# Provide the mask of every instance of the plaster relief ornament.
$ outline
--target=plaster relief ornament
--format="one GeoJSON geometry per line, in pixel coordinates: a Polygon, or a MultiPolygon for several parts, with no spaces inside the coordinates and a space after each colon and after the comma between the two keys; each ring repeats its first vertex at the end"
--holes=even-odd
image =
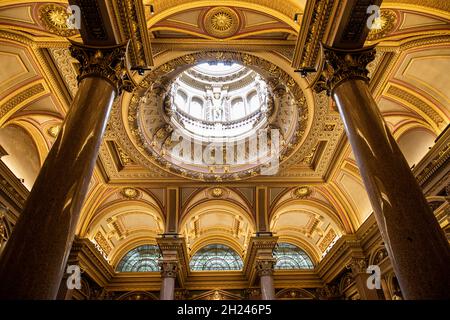
{"type": "Polygon", "coordinates": [[[233,36],[238,30],[240,22],[239,17],[236,12],[232,9],[227,7],[215,7],[207,12],[204,18],[204,25],[207,32],[212,36],[220,38],[225,38],[233,36]]]}
{"type": "Polygon", "coordinates": [[[122,190],[122,195],[126,198],[130,199],[134,199],[138,197],[139,193],[136,189],[127,187],[122,190]]]}
{"type": "Polygon", "coordinates": [[[67,37],[74,36],[78,31],[69,24],[69,19],[71,15],[70,11],[70,7],[53,4],[47,4],[40,7],[38,16],[41,22],[46,29],[50,32],[60,36],[67,37]]]}
{"type": "Polygon", "coordinates": [[[301,186],[294,190],[294,194],[293,192],[295,198],[304,198],[308,197],[311,193],[312,192],[310,188],[307,186],[301,186]]]}

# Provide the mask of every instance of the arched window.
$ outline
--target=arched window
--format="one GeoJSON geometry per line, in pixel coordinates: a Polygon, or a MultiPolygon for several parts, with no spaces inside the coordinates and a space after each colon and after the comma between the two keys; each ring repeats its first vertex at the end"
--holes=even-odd
{"type": "Polygon", "coordinates": [[[191,99],[189,114],[193,117],[199,119],[203,118],[202,117],[203,111],[203,102],[200,98],[196,97],[195,97],[191,99]]]}
{"type": "Polygon", "coordinates": [[[194,254],[190,262],[190,269],[194,271],[209,270],[241,270],[243,266],[243,263],[241,258],[234,250],[229,247],[225,245],[216,244],[212,244],[204,247],[194,254]]]}
{"type": "Polygon", "coordinates": [[[247,96],[248,105],[250,106],[250,113],[251,113],[257,110],[261,107],[260,104],[259,98],[255,90],[247,96]]]}
{"type": "Polygon", "coordinates": [[[314,267],[313,263],[309,256],[301,249],[294,245],[287,243],[279,243],[274,251],[274,256],[276,260],[275,269],[313,269],[314,267]]]}
{"type": "Polygon", "coordinates": [[[143,245],[131,250],[122,258],[118,265],[116,269],[117,272],[155,272],[160,270],[158,263],[158,259],[160,258],[160,252],[158,246],[152,245],[143,245]]]}
{"type": "Polygon", "coordinates": [[[187,111],[187,101],[188,97],[187,94],[180,90],[178,90],[175,97],[175,103],[176,107],[181,109],[182,110],[187,111]]]}
{"type": "Polygon", "coordinates": [[[246,115],[244,102],[242,98],[237,98],[233,100],[231,104],[231,120],[234,120],[239,119],[245,116],[246,115]]]}

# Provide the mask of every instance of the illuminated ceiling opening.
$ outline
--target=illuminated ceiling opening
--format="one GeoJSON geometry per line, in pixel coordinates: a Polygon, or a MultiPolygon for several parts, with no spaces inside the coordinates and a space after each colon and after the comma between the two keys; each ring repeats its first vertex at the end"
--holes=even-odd
{"type": "Polygon", "coordinates": [[[255,135],[259,129],[264,128],[267,123],[268,109],[268,91],[267,84],[258,73],[251,69],[234,62],[225,62],[212,61],[199,64],[181,73],[172,84],[171,91],[171,103],[172,115],[171,122],[174,127],[182,131],[182,135],[202,141],[221,141],[231,137],[241,139],[245,136],[255,135]]]}

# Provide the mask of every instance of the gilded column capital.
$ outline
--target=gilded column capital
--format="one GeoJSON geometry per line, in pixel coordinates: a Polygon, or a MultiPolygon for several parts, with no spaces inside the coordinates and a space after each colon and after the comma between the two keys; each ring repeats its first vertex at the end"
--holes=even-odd
{"type": "Polygon", "coordinates": [[[164,278],[176,278],[178,270],[178,261],[162,261],[159,263],[161,270],[161,276],[164,278]]]}
{"type": "Polygon", "coordinates": [[[350,261],[346,266],[346,268],[351,270],[353,276],[355,276],[361,273],[366,273],[367,265],[367,260],[364,258],[359,258],[353,257],[350,261]]]}
{"type": "Polygon", "coordinates": [[[338,49],[322,45],[323,57],[323,67],[321,73],[314,86],[314,90],[318,93],[326,89],[328,95],[331,95],[333,90],[344,81],[351,79],[360,79],[368,82],[369,80],[367,66],[370,62],[374,60],[376,51],[374,46],[355,50],[348,50],[338,49]]]}
{"type": "Polygon", "coordinates": [[[125,60],[126,50],[127,45],[123,44],[114,46],[102,47],[94,47],[84,45],[71,41],[70,51],[72,56],[79,61],[80,65],[79,70],[79,74],[77,78],[78,83],[85,78],[90,77],[99,77],[109,82],[116,90],[117,94],[120,94],[122,90],[130,92],[133,90],[134,85],[127,72],[125,60]]]}
{"type": "Polygon", "coordinates": [[[257,259],[256,262],[256,268],[258,276],[262,276],[273,275],[274,268],[276,261],[276,259],[257,259]]]}

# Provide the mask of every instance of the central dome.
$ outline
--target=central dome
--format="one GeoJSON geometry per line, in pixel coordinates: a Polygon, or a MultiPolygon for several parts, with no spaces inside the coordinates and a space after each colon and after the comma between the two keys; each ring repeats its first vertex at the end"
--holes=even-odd
{"type": "Polygon", "coordinates": [[[305,131],[308,113],[303,92],[291,76],[269,61],[246,53],[228,52],[199,52],[178,57],[161,65],[148,74],[141,83],[140,89],[134,91],[130,101],[127,116],[130,136],[140,154],[137,158],[142,165],[151,167],[156,164],[161,168],[181,176],[203,181],[215,181],[238,180],[259,175],[272,175],[277,172],[280,162],[286,160],[294,151],[305,131]]]}
{"type": "Polygon", "coordinates": [[[204,141],[218,141],[228,138],[242,138],[253,134],[267,124],[268,98],[268,90],[267,85],[260,75],[253,70],[234,62],[205,62],[190,68],[180,74],[173,83],[171,88],[170,103],[172,111],[171,123],[174,127],[183,131],[183,134],[204,141]]]}

